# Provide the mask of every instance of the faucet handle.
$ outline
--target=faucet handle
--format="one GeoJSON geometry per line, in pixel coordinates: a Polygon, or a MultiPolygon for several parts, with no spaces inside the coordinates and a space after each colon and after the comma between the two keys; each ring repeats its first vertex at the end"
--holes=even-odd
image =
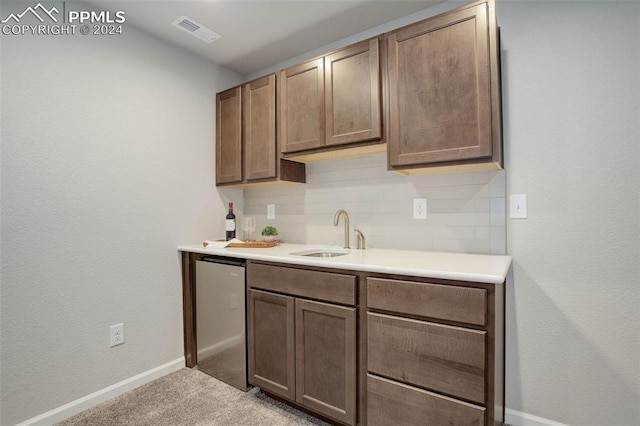
{"type": "Polygon", "coordinates": [[[357,242],[357,249],[362,250],[366,249],[365,242],[365,238],[363,234],[360,230],[356,229],[354,229],[355,234],[356,232],[357,242]]]}

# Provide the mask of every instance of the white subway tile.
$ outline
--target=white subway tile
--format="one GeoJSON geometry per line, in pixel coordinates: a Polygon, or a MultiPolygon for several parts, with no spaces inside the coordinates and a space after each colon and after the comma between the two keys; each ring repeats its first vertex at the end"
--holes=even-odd
{"type": "Polygon", "coordinates": [[[506,198],[491,198],[490,205],[490,224],[493,226],[499,226],[506,227],[506,198]]]}
{"type": "Polygon", "coordinates": [[[444,239],[437,239],[433,241],[433,250],[439,251],[454,252],[476,253],[483,254],[488,254],[492,251],[488,240],[466,240],[444,239]]]}
{"type": "Polygon", "coordinates": [[[488,215],[483,213],[451,213],[447,214],[434,214],[428,215],[427,221],[428,221],[430,225],[449,226],[486,226],[490,225],[490,219],[488,215]]]}
{"type": "Polygon", "coordinates": [[[474,172],[473,175],[474,184],[485,184],[489,182],[490,178],[489,171],[477,171],[479,172],[474,172]]]}
{"type": "Polygon", "coordinates": [[[480,240],[490,240],[490,228],[492,227],[487,226],[484,226],[480,227],[475,227],[475,239],[480,240]]]}
{"type": "Polygon", "coordinates": [[[504,170],[496,171],[491,173],[493,173],[489,182],[490,192],[490,197],[499,197],[504,198],[506,195],[506,174],[504,170]]]}
{"type": "MultiPolygon", "coordinates": [[[[476,201],[477,200],[469,199],[447,200],[431,199],[428,202],[428,213],[471,213],[478,212],[476,201]]],[[[488,199],[483,199],[487,201],[487,207],[488,205],[488,199]]],[[[489,211],[488,206],[486,211],[489,211]]]]}
{"type": "Polygon", "coordinates": [[[507,253],[506,246],[506,228],[503,226],[490,226],[490,234],[491,254],[496,254],[503,255],[507,253]]]}
{"type": "Polygon", "coordinates": [[[282,239],[288,242],[337,245],[343,245],[342,223],[338,228],[333,226],[333,216],[338,209],[346,209],[350,216],[352,246],[355,242],[352,229],[359,227],[365,235],[369,247],[485,253],[493,252],[502,253],[506,251],[505,224],[505,171],[428,174],[409,177],[387,171],[385,154],[366,157],[307,164],[307,184],[245,189],[244,194],[244,213],[258,217],[259,229],[268,224],[278,227],[282,239]],[[413,220],[412,215],[412,198],[426,197],[428,201],[428,220],[413,220]],[[276,221],[266,221],[266,204],[276,204],[276,221]]]}
{"type": "Polygon", "coordinates": [[[476,213],[477,212],[490,213],[490,199],[488,198],[482,198],[480,199],[474,199],[473,201],[476,213]]]}

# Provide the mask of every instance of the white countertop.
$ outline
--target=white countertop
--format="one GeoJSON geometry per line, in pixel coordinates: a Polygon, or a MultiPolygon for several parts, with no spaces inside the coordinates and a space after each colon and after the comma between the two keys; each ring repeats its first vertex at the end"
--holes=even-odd
{"type": "Polygon", "coordinates": [[[504,282],[511,263],[511,257],[504,255],[489,255],[385,249],[369,249],[363,250],[351,249],[347,255],[329,258],[319,258],[291,255],[291,253],[315,249],[343,250],[341,248],[317,245],[288,244],[284,243],[271,248],[204,248],[202,244],[179,246],[177,250],[189,252],[282,263],[351,270],[455,280],[500,284],[504,282]]]}

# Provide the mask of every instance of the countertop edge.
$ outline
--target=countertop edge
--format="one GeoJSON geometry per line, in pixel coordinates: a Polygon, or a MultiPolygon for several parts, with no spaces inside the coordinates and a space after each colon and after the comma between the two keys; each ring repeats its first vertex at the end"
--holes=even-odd
{"type": "MultiPolygon", "coordinates": [[[[317,259],[294,256],[272,254],[261,252],[268,249],[239,249],[242,250],[260,250],[260,252],[237,251],[238,249],[231,249],[223,248],[209,249],[202,247],[181,245],[177,247],[177,251],[217,256],[222,256],[302,266],[309,266],[348,270],[395,275],[404,275],[425,278],[443,279],[499,285],[504,284],[512,259],[507,255],[477,255],[494,257],[502,259],[502,268],[496,267],[492,273],[459,272],[450,270],[439,270],[427,268],[419,268],[403,266],[367,264],[341,261],[334,258],[330,261],[323,259],[317,259]]],[[[453,257],[462,255],[469,256],[475,256],[470,254],[437,252],[439,256],[450,254],[453,257]]],[[[431,252],[424,252],[425,256],[431,252]]],[[[308,246],[315,249],[315,246],[308,246]]],[[[410,253],[418,253],[414,251],[410,253]]]]}

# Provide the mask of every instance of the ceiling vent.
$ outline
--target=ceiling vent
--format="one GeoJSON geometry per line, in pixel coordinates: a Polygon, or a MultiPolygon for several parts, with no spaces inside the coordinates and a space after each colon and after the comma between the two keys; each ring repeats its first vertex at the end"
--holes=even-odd
{"type": "Polygon", "coordinates": [[[204,41],[210,43],[222,37],[222,36],[215,32],[207,28],[193,19],[183,15],[172,23],[175,27],[179,28],[195,37],[204,41]]]}

